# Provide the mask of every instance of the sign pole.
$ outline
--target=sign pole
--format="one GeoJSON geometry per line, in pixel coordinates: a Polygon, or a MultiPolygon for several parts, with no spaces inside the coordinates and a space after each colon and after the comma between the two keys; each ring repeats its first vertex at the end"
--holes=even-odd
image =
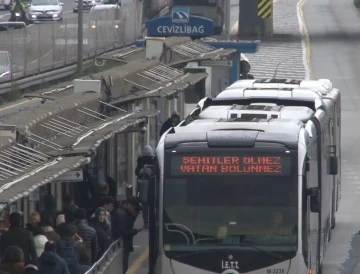
{"type": "Polygon", "coordinates": [[[83,0],[78,0],[78,33],[77,56],[77,69],[78,73],[82,73],[83,69],[83,0]]]}
{"type": "Polygon", "coordinates": [[[228,0],[230,1],[224,1],[226,2],[225,6],[225,10],[224,14],[225,18],[225,39],[228,40],[230,39],[231,23],[230,25],[231,15],[231,6],[230,2],[232,1],[228,0]]]}

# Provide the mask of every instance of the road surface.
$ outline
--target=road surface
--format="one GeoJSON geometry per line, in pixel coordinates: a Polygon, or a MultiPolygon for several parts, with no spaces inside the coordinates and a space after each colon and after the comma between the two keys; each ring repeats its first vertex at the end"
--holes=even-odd
{"type": "Polygon", "coordinates": [[[360,230],[360,173],[359,169],[360,163],[360,144],[359,140],[360,130],[357,125],[360,118],[360,99],[359,86],[360,64],[358,60],[360,53],[360,18],[352,5],[352,1],[342,0],[333,1],[329,0],[307,0],[303,9],[308,32],[310,37],[312,75],[314,79],[321,78],[329,78],[335,87],[340,88],[342,99],[342,196],[339,210],[336,219],[337,223],[332,235],[332,239],[323,264],[323,274],[355,274],[360,273],[360,268],[358,264],[360,257],[360,248],[359,235],[353,235],[360,230]]]}

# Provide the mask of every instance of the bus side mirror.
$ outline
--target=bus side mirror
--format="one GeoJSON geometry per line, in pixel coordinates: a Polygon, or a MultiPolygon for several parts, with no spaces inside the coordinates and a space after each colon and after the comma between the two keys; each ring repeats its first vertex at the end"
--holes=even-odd
{"type": "Polygon", "coordinates": [[[142,170],[142,174],[138,177],[137,184],[139,190],[137,194],[138,198],[142,201],[148,203],[152,201],[149,201],[149,192],[151,193],[150,189],[153,185],[155,178],[154,176],[156,173],[156,166],[154,165],[145,165],[142,170]]]}
{"type": "Polygon", "coordinates": [[[140,200],[145,202],[148,203],[148,195],[149,181],[145,179],[139,179],[137,182],[139,190],[138,195],[138,197],[140,200]]]}
{"type": "Polygon", "coordinates": [[[329,174],[332,175],[337,175],[338,173],[338,157],[333,155],[331,157],[330,155],[329,162],[329,174]]]}
{"type": "Polygon", "coordinates": [[[315,187],[316,188],[311,188],[309,189],[310,203],[310,211],[314,213],[316,213],[320,212],[320,201],[319,197],[320,193],[319,188],[315,187]]]}

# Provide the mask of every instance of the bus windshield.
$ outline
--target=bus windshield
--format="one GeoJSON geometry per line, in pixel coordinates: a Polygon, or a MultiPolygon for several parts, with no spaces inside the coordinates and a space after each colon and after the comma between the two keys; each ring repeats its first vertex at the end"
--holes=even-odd
{"type": "Polygon", "coordinates": [[[217,251],[224,249],[242,252],[255,251],[249,245],[260,247],[266,251],[291,253],[295,254],[297,247],[297,213],[298,197],[296,153],[290,156],[278,153],[250,153],[213,152],[211,153],[170,155],[165,158],[163,229],[163,242],[165,251],[175,252],[198,252],[203,249],[217,251]]]}

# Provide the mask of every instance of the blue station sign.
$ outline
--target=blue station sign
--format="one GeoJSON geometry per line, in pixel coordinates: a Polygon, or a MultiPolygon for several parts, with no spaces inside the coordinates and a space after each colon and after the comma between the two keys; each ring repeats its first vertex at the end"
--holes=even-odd
{"type": "Polygon", "coordinates": [[[190,9],[185,7],[173,7],[171,14],[172,15],[160,17],[147,21],[147,36],[159,37],[182,36],[198,37],[202,37],[211,36],[214,34],[214,24],[213,20],[203,17],[190,15],[190,9]]]}

